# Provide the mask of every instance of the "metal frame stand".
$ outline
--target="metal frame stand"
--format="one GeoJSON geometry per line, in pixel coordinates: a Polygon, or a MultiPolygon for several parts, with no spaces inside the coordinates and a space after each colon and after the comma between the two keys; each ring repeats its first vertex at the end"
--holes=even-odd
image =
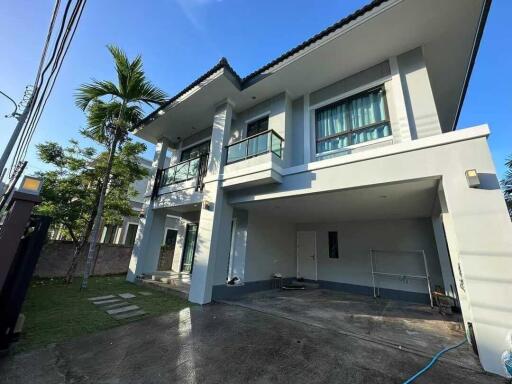
{"type": "Polygon", "coordinates": [[[377,285],[376,280],[376,276],[396,277],[402,279],[418,279],[426,281],[430,302],[431,307],[433,308],[433,299],[432,295],[430,277],[425,251],[423,250],[381,250],[369,249],[370,257],[372,277],[374,296],[376,299],[380,294],[380,289],[377,285]],[[374,260],[375,260],[376,255],[374,255],[375,252],[390,253],[406,253],[417,254],[422,255],[425,269],[425,275],[412,275],[400,273],[393,273],[377,271],[374,260]]]}

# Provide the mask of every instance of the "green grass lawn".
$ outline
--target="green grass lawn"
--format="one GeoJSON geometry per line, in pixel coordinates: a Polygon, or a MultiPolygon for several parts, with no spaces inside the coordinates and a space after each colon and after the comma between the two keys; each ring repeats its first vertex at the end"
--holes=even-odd
{"type": "Polygon", "coordinates": [[[147,313],[138,319],[178,311],[190,305],[186,300],[176,296],[126,282],[124,276],[92,277],[89,281],[89,287],[85,290],[80,290],[81,279],[77,277],[72,284],[67,285],[60,279],[35,279],[31,283],[22,311],[26,318],[22,335],[19,342],[14,346],[16,352],[22,351],[110,328],[133,321],[134,319],[116,320],[92,303],[87,298],[128,292],[136,295],[136,297],[124,301],[137,305],[147,313]],[[141,291],[147,291],[153,293],[149,296],[143,296],[137,293],[141,291]]]}

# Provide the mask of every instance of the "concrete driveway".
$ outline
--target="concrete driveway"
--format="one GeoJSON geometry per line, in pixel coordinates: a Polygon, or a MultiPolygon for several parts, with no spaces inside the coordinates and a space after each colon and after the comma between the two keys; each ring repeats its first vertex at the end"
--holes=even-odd
{"type": "MultiPolygon", "coordinates": [[[[442,316],[436,307],[432,308],[428,305],[395,300],[377,299],[370,296],[352,294],[344,292],[322,289],[288,291],[278,290],[261,291],[224,302],[241,306],[277,316],[336,331],[393,347],[407,350],[428,358],[447,346],[455,345],[466,338],[461,316],[456,314],[442,316]]],[[[481,371],[481,364],[468,343],[446,354],[443,358],[461,366],[481,371]]]]}
{"type": "MultiPolygon", "coordinates": [[[[400,383],[424,366],[428,359],[417,354],[323,328],[238,306],[223,304],[213,304],[202,307],[196,306],[176,313],[148,319],[43,349],[2,359],[0,363],[1,383],[124,383],[371,383],[400,383]]],[[[441,361],[416,383],[505,383],[503,379],[446,361],[441,361]]]]}

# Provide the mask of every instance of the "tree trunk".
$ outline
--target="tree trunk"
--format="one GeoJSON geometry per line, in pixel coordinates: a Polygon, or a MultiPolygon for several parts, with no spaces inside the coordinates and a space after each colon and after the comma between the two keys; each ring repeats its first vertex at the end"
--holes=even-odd
{"type": "Polygon", "coordinates": [[[66,273],[65,282],[66,284],[70,284],[73,280],[74,274],[76,270],[76,268],[78,264],[79,257],[82,249],[85,244],[84,242],[80,242],[80,243],[75,245],[75,247],[73,257],[70,265],[66,273]]]}
{"type": "Polygon", "coordinates": [[[97,209],[98,204],[101,191],[101,185],[99,182],[95,191],[94,207],[88,220],[87,225],[83,234],[80,241],[77,240],[74,235],[71,227],[68,227],[68,232],[70,232],[70,236],[73,238],[75,246],[73,257],[70,265],[67,271],[65,279],[65,284],[70,284],[73,280],[74,274],[76,270],[81,252],[88,240],[92,230],[93,225],[95,220],[97,209]]]}
{"type": "Polygon", "coordinates": [[[117,128],[111,145],[107,167],[104,177],[100,194],[94,224],[91,233],[91,239],[85,265],[81,287],[83,289],[87,288],[88,281],[95,255],[97,244],[100,224],[103,214],[106,192],[108,188],[109,180],[117,145],[119,141],[119,128],[117,128]]]}

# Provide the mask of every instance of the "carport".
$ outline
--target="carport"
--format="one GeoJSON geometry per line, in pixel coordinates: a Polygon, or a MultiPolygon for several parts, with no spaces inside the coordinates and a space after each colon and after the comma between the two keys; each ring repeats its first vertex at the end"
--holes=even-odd
{"type": "MultiPolygon", "coordinates": [[[[235,205],[234,215],[238,220],[233,232],[230,267],[242,281],[238,294],[236,287],[228,290],[229,297],[216,297],[230,303],[395,347],[429,357],[444,347],[458,343],[466,337],[460,310],[450,315],[441,315],[437,307],[431,307],[429,289],[453,298],[456,307],[460,304],[449,254],[442,214],[443,194],[439,177],[415,180],[321,193],[249,202],[235,205]],[[289,291],[271,289],[270,278],[276,274],[282,276],[285,284],[298,278],[306,289],[289,291]],[[246,236],[245,249],[241,251],[242,243],[237,236],[246,236]]],[[[480,370],[480,364],[470,345],[466,345],[450,353],[444,358],[462,366],[480,370]]]]}

